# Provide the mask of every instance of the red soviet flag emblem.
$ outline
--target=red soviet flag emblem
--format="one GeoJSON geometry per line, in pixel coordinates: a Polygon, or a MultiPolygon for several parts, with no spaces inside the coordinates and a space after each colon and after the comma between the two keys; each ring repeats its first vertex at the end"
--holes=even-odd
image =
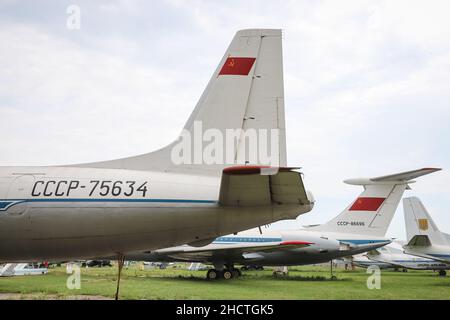
{"type": "Polygon", "coordinates": [[[221,75],[240,75],[247,76],[252,68],[255,62],[256,58],[231,57],[228,57],[219,73],[219,77],[221,75]]]}
{"type": "Polygon", "coordinates": [[[385,200],[385,198],[369,197],[359,197],[353,204],[350,208],[349,211],[378,211],[381,206],[385,200]]]}

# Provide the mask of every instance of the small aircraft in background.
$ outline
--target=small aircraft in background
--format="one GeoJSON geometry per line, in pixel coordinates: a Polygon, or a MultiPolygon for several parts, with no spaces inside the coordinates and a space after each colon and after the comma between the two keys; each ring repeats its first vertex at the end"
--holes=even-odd
{"type": "Polygon", "coordinates": [[[186,245],[151,251],[129,253],[125,255],[127,260],[146,261],[159,261],[172,262],[177,261],[206,263],[214,265],[214,269],[208,270],[207,278],[212,279],[222,278],[229,279],[240,275],[240,271],[235,268],[235,264],[257,266],[283,266],[313,264],[327,262],[334,259],[366,252],[384,246],[392,241],[384,237],[404,192],[414,179],[441,169],[425,168],[381,177],[372,178],[345,180],[346,183],[363,186],[364,190],[357,199],[350,204],[343,212],[326,224],[293,231],[267,231],[263,232],[261,228],[242,232],[238,234],[216,238],[211,244],[201,247],[186,245]]]}
{"type": "Polygon", "coordinates": [[[0,277],[24,276],[33,275],[42,275],[47,274],[48,270],[47,266],[43,264],[37,263],[8,263],[0,267],[0,277]]]}
{"type": "Polygon", "coordinates": [[[375,265],[382,269],[388,268],[401,269],[405,272],[409,269],[418,270],[429,270],[438,271],[441,276],[446,276],[446,270],[450,270],[450,264],[431,259],[419,257],[403,253],[404,241],[395,241],[390,244],[380,248],[367,252],[366,254],[358,255],[349,260],[352,263],[358,266],[367,268],[367,267],[375,265]]]}
{"type": "Polygon", "coordinates": [[[339,259],[338,258],[338,262],[340,260],[346,264],[347,265],[351,264],[352,268],[355,266],[363,268],[368,268],[372,266],[376,266],[381,269],[383,269],[396,268],[392,265],[393,264],[370,260],[365,253],[361,253],[363,254],[359,254],[339,259]]]}
{"type": "MultiPolygon", "coordinates": [[[[407,244],[403,247],[406,254],[412,255],[435,260],[448,264],[450,264],[450,234],[441,232],[418,197],[412,197],[403,199],[404,214],[407,236],[407,244]]],[[[444,274],[445,270],[441,273],[444,274]]]]}

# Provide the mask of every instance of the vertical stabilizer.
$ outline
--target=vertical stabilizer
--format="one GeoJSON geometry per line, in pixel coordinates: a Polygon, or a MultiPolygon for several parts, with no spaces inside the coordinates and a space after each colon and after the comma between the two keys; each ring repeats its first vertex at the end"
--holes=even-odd
{"type": "Polygon", "coordinates": [[[414,236],[428,236],[431,244],[442,245],[446,245],[450,244],[449,239],[449,235],[441,232],[426,209],[418,197],[411,197],[403,199],[404,214],[408,243],[414,236]]]}
{"type": "Polygon", "coordinates": [[[281,166],[286,166],[286,148],[284,102],[282,51],[282,30],[264,29],[250,29],[237,32],[215,71],[194,110],[189,118],[179,139],[168,146],[152,153],[116,160],[78,165],[85,167],[186,172],[217,174],[225,167],[237,164],[247,164],[281,166]],[[213,161],[205,161],[202,156],[207,146],[216,141],[215,137],[220,134],[227,139],[227,129],[235,132],[235,143],[230,144],[225,141],[222,146],[223,154],[218,156],[215,151],[213,161]],[[259,135],[260,129],[266,132],[268,144],[261,140],[255,145],[249,146],[248,139],[252,132],[248,132],[254,129],[259,135]],[[180,144],[189,135],[192,143],[189,153],[179,151],[180,144]],[[270,155],[270,163],[266,163],[268,157],[259,156],[262,144],[267,150],[266,155],[270,155]],[[272,139],[271,132],[276,132],[276,139],[272,139]],[[178,161],[173,162],[175,153],[178,161]],[[193,145],[199,141],[201,145],[193,145]]]}

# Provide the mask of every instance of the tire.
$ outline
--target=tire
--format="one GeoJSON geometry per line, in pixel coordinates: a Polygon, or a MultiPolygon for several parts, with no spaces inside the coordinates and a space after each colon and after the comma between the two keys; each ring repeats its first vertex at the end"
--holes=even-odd
{"type": "Polygon", "coordinates": [[[215,280],[219,278],[219,274],[217,270],[213,269],[209,269],[207,273],[207,279],[210,280],[215,280]]]}
{"type": "Polygon", "coordinates": [[[228,270],[224,270],[222,274],[223,279],[227,280],[231,280],[233,278],[233,274],[232,271],[228,270]]]}
{"type": "Polygon", "coordinates": [[[439,272],[439,276],[445,277],[446,275],[446,271],[444,270],[440,270],[439,272]]]}

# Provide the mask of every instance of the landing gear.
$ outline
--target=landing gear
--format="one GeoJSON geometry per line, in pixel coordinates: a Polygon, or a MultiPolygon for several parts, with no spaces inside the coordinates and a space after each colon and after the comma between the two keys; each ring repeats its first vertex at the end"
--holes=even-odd
{"type": "Polygon", "coordinates": [[[402,269],[403,274],[404,273],[408,272],[408,269],[404,269],[406,268],[402,269]]]}
{"type": "Polygon", "coordinates": [[[446,270],[440,270],[439,272],[439,276],[444,277],[445,277],[447,273],[446,274],[446,270]]]}
{"type": "Polygon", "coordinates": [[[331,260],[330,263],[330,279],[333,280],[337,280],[337,278],[333,271],[333,260],[331,260]]]}
{"type": "Polygon", "coordinates": [[[233,274],[232,271],[228,270],[224,270],[222,274],[223,279],[228,280],[232,279],[233,278],[233,274]]]}
{"type": "Polygon", "coordinates": [[[230,280],[234,278],[238,278],[242,275],[240,270],[237,269],[232,266],[226,268],[222,270],[215,269],[209,269],[206,276],[208,280],[215,280],[219,279],[230,280]]]}
{"type": "Polygon", "coordinates": [[[207,273],[207,279],[210,280],[215,280],[221,277],[221,272],[215,269],[209,269],[207,273]]]}

